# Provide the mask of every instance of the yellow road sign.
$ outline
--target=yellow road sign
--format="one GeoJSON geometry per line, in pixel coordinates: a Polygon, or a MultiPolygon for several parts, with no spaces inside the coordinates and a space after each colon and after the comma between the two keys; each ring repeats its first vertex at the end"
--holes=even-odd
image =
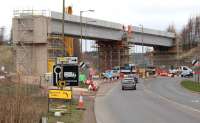
{"type": "Polygon", "coordinates": [[[72,99],[72,91],[68,90],[48,90],[49,94],[49,98],[52,99],[64,99],[68,100],[72,99]]]}

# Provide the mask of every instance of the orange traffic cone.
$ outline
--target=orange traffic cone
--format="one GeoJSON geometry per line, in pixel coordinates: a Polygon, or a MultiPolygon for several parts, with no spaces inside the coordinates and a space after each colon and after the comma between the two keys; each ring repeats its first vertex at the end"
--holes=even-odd
{"type": "Polygon", "coordinates": [[[83,95],[82,92],[80,93],[79,102],[77,108],[79,110],[85,110],[84,105],[83,99],[83,95]]]}

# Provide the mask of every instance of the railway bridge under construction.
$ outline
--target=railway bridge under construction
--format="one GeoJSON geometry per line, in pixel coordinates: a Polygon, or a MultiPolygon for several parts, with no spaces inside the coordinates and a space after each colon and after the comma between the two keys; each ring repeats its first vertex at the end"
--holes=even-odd
{"type": "Polygon", "coordinates": [[[88,18],[72,15],[66,13],[65,16],[64,26],[64,30],[65,38],[63,43],[62,32],[62,13],[56,12],[50,12],[20,11],[15,11],[12,24],[13,32],[13,43],[15,47],[16,55],[16,64],[17,70],[25,74],[40,75],[51,71],[51,67],[55,62],[55,58],[59,56],[63,56],[63,54],[67,54],[67,56],[80,56],[81,48],[80,38],[95,40],[98,53],[98,62],[100,71],[102,71],[115,66],[119,66],[130,62],[130,56],[129,49],[137,45],[151,46],[154,47],[153,56],[155,55],[154,64],[160,64],[160,59],[167,63],[170,63],[166,60],[172,56],[170,55],[176,55],[177,44],[176,38],[174,33],[165,32],[141,27],[132,26],[128,26],[128,30],[121,24],[92,18],[88,18]],[[84,32],[80,31],[84,26],[84,24],[86,28],[84,32]]]}

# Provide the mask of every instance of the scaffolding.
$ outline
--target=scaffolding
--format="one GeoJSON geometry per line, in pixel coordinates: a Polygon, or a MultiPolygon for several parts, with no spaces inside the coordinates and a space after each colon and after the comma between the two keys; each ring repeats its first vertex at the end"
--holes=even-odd
{"type": "Polygon", "coordinates": [[[65,54],[68,56],[74,56],[74,38],[70,37],[65,37],[65,39],[63,43],[63,39],[61,35],[57,35],[49,34],[48,39],[48,72],[52,72],[53,65],[56,63],[56,59],[57,57],[61,57],[65,56],[65,54]]]}
{"type": "Polygon", "coordinates": [[[127,32],[124,31],[124,34],[121,41],[96,41],[97,46],[98,50],[99,57],[98,60],[99,68],[98,68],[100,72],[102,72],[106,70],[111,69],[116,66],[123,66],[131,62],[129,51],[133,46],[132,42],[131,41],[132,37],[129,36],[127,32]]]}
{"type": "MultiPolygon", "coordinates": [[[[60,34],[54,35],[56,34],[48,34],[48,72],[52,72],[53,65],[56,63],[56,59],[57,57],[70,56],[74,56],[75,54],[75,50],[74,45],[76,46],[75,42],[75,38],[70,37],[66,36],[64,36],[64,43],[63,40],[63,36],[60,34]]],[[[72,7],[70,6],[65,9],[65,11],[66,13],[72,15],[72,7]]]]}
{"type": "Polygon", "coordinates": [[[31,17],[36,16],[41,16],[50,17],[51,16],[51,12],[47,10],[14,10],[13,13],[14,17],[18,17],[21,18],[31,16],[31,17]]]}

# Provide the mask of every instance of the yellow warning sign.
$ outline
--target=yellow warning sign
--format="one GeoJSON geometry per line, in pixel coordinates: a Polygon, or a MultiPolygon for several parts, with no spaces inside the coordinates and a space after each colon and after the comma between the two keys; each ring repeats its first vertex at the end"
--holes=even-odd
{"type": "Polygon", "coordinates": [[[68,90],[48,90],[49,94],[49,98],[52,99],[64,99],[68,100],[72,99],[72,91],[68,90]]]}

